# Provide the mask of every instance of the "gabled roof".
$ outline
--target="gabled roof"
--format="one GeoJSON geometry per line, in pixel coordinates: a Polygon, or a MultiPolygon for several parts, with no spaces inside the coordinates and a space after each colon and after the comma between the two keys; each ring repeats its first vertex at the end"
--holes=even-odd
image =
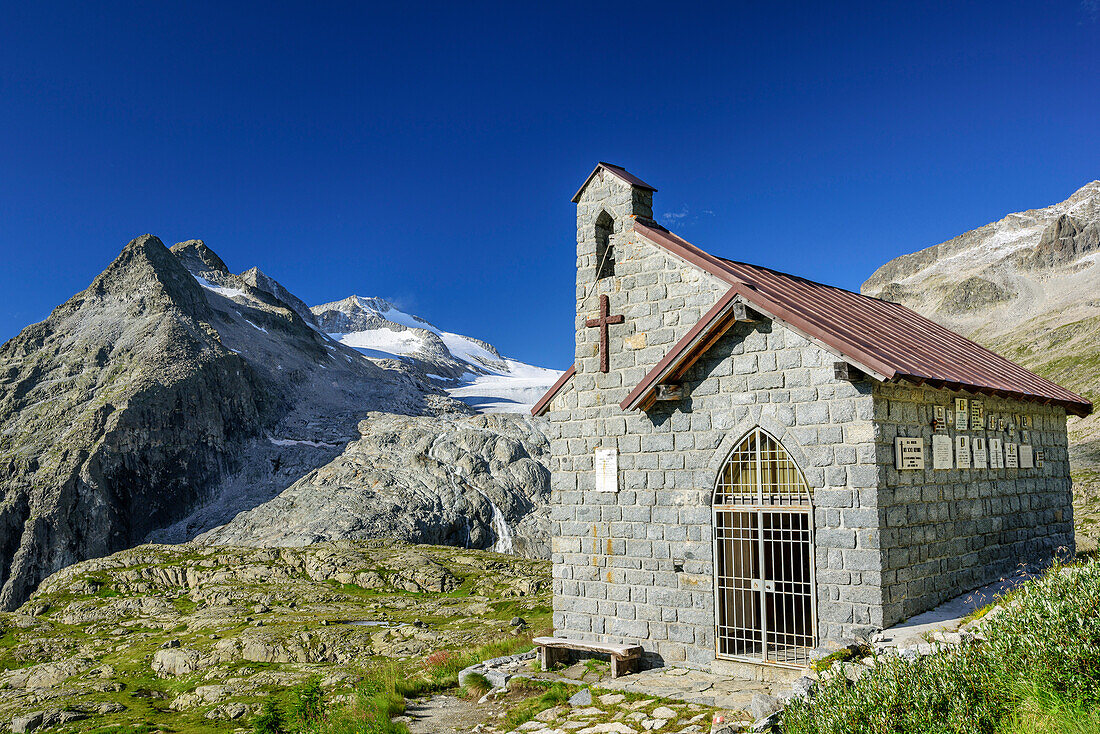
{"type": "Polygon", "coordinates": [[[574,204],[578,202],[584,190],[599,171],[603,169],[632,185],[644,189],[655,192],[657,189],[651,186],[619,166],[601,161],[599,162],[571,200],[574,204]]]}
{"type": "Polygon", "coordinates": [[[765,268],[712,256],[658,225],[637,220],[634,230],[660,247],[732,285],[729,291],[641,382],[620,406],[627,409],[644,405],[661,380],[670,379],[671,373],[682,374],[730,324],[728,313],[738,297],[768,317],[780,321],[879,380],[905,380],[942,388],[961,389],[1013,398],[1062,405],[1069,412],[1083,416],[1092,412],[1091,402],[900,305],[765,268]]]}
{"type": "MultiPolygon", "coordinates": [[[[903,380],[939,388],[955,389],[1063,406],[1068,412],[1085,417],[1094,409],[1090,401],[1050,381],[896,303],[862,295],[770,269],[713,256],[650,220],[634,219],[634,232],[675,256],[729,284],[729,290],[619,404],[625,410],[649,407],[659,384],[678,380],[735,322],[735,305],[741,301],[770,319],[778,321],[880,381],[903,380]]],[[[652,191],[657,190],[620,167],[600,161],[572,200],[576,203],[595,175],[604,170],[635,186],[652,191]]],[[[572,365],[530,411],[536,416],[547,412],[550,402],[576,372],[572,365]]]]}

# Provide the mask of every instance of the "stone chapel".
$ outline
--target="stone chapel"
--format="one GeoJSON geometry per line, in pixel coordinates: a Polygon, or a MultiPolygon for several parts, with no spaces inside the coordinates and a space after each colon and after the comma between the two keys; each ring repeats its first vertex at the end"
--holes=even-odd
{"type": "Polygon", "coordinates": [[[575,363],[532,410],[550,421],[552,490],[554,634],[573,639],[641,645],[647,661],[723,672],[750,664],[799,668],[807,665],[814,650],[857,640],[1012,571],[1021,563],[1041,562],[1074,546],[1066,419],[1092,411],[1090,402],[897,304],[706,253],[653,220],[653,187],[618,166],[600,162],[574,197],[577,208],[575,363]]]}

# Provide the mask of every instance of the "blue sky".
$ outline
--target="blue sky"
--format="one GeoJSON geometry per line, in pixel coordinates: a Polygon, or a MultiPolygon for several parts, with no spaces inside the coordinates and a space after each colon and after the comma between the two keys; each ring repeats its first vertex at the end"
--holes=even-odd
{"type": "Polygon", "coordinates": [[[1014,211],[1053,204],[1100,175],[1100,14],[1097,0],[1059,2],[802,4],[794,3],[449,3],[5,3],[0,18],[0,338],[7,339],[88,284],[132,237],[151,231],[167,243],[202,238],[238,273],[256,264],[311,304],[356,294],[385,296],[443,328],[488,339],[509,356],[562,369],[572,361],[575,224],[571,196],[598,159],[619,163],[658,188],[654,207],[661,222],[707,250],[854,289],[885,260],[946,239],[1014,211]]]}

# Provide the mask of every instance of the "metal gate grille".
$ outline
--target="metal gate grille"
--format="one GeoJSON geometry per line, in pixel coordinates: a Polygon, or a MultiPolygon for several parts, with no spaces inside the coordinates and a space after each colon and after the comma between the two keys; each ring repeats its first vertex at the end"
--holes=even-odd
{"type": "Polygon", "coordinates": [[[715,493],[714,528],[716,575],[716,652],[719,657],[732,657],[792,665],[807,665],[809,652],[816,646],[816,609],[810,492],[800,472],[777,440],[757,428],[738,445],[720,473],[715,493]]]}

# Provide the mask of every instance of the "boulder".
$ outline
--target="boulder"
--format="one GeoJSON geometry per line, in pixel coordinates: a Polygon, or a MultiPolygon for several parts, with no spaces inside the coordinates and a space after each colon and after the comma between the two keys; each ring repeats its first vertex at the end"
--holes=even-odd
{"type": "Polygon", "coordinates": [[[151,665],[152,669],[159,677],[180,676],[188,675],[197,671],[203,666],[203,657],[197,650],[185,648],[170,648],[157,650],[154,654],[151,665]]]}
{"type": "Polygon", "coordinates": [[[44,710],[14,717],[11,723],[11,730],[13,734],[25,734],[36,730],[42,725],[45,714],[44,710]]]}
{"type": "Polygon", "coordinates": [[[765,719],[782,708],[782,704],[777,697],[761,693],[757,693],[753,695],[749,708],[749,712],[757,721],[765,719]]]}

